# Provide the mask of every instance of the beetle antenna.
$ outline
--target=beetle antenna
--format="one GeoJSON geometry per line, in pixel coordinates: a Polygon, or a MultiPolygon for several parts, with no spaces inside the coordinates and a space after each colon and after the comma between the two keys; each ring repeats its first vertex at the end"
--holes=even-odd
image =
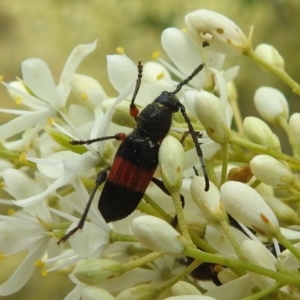
{"type": "Polygon", "coordinates": [[[176,89],[172,92],[169,94],[175,94],[179,92],[183,86],[187,84],[189,82],[203,69],[204,65],[205,64],[202,64],[200,65],[192,72],[190,76],[189,76],[184,80],[177,85],[176,89]]]}

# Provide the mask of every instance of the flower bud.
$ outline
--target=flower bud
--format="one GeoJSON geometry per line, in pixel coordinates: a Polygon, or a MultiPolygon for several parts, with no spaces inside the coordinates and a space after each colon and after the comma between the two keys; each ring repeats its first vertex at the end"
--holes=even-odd
{"type": "Polygon", "coordinates": [[[194,106],[195,104],[195,111],[197,116],[204,127],[208,135],[211,139],[217,143],[223,144],[229,141],[230,135],[230,130],[228,124],[229,124],[226,116],[225,109],[220,99],[212,94],[205,91],[199,91],[196,96],[194,106]]]}
{"type": "Polygon", "coordinates": [[[283,70],[284,68],[284,61],[282,57],[279,53],[276,48],[270,45],[266,44],[261,44],[256,47],[255,52],[258,56],[270,64],[278,68],[283,70]]]}
{"type": "Polygon", "coordinates": [[[247,117],[244,119],[243,126],[246,134],[249,139],[254,142],[258,144],[263,145],[276,150],[280,151],[280,142],[278,137],[272,132],[270,128],[265,122],[258,118],[254,117],[247,117]]]}
{"type": "MultiPolygon", "coordinates": [[[[276,259],[272,255],[266,248],[264,245],[257,241],[251,240],[245,240],[242,245],[242,250],[246,259],[250,262],[257,265],[271,270],[276,271],[275,264],[276,259]]],[[[248,272],[252,280],[260,289],[264,289],[271,285],[272,285],[276,282],[275,280],[262,275],[256,273],[248,272]]]]}
{"type": "Polygon", "coordinates": [[[289,125],[293,134],[297,144],[300,145],[300,113],[296,113],[292,114],[289,120],[289,125]]]}
{"type": "Polygon", "coordinates": [[[196,295],[182,295],[180,296],[174,296],[163,299],[166,300],[216,300],[216,298],[208,297],[210,296],[196,295]]]}
{"type": "Polygon", "coordinates": [[[116,300],[135,300],[144,299],[144,296],[146,299],[150,299],[149,296],[155,292],[155,287],[149,284],[143,284],[145,285],[140,285],[130,288],[123,290],[116,298],[116,300]]]}
{"type": "Polygon", "coordinates": [[[105,300],[115,300],[115,296],[114,298],[110,293],[105,290],[101,288],[87,285],[84,285],[81,291],[81,300],[100,300],[98,299],[105,300]]]}
{"type": "Polygon", "coordinates": [[[202,9],[189,13],[185,16],[185,23],[189,34],[194,41],[196,43],[204,47],[208,47],[209,50],[228,55],[237,55],[242,53],[250,48],[250,43],[239,27],[232,21],[228,18],[216,12],[202,9]]]}
{"type": "Polygon", "coordinates": [[[180,281],[171,287],[173,288],[171,288],[173,296],[188,295],[201,295],[201,292],[193,285],[187,282],[183,281],[180,281]]]}
{"type": "Polygon", "coordinates": [[[90,285],[97,285],[102,283],[106,281],[107,279],[121,275],[123,271],[123,264],[117,261],[105,259],[88,259],[90,260],[85,260],[76,266],[73,272],[74,276],[81,282],[90,285]]]}
{"type": "Polygon", "coordinates": [[[79,74],[73,74],[72,78],[70,83],[72,91],[76,97],[80,100],[88,100],[92,101],[95,106],[98,105],[107,97],[105,92],[100,83],[95,79],[91,77],[85,75],[79,74]]]}
{"type": "Polygon", "coordinates": [[[278,219],[283,222],[289,225],[294,225],[298,217],[298,214],[288,205],[277,198],[275,197],[263,197],[266,202],[270,207],[278,219]]]}
{"type": "Polygon", "coordinates": [[[233,218],[247,226],[252,228],[260,233],[269,237],[278,232],[279,228],[278,220],[277,219],[273,212],[258,193],[248,185],[238,182],[234,181],[226,181],[221,187],[220,192],[221,200],[224,205],[226,210],[233,218]]]}
{"type": "Polygon", "coordinates": [[[181,144],[178,140],[171,136],[167,136],[163,141],[159,149],[159,154],[158,156],[159,160],[159,164],[161,171],[161,175],[165,186],[170,192],[179,191],[181,187],[182,183],[183,162],[184,152],[183,148],[181,144]]]}
{"type": "Polygon", "coordinates": [[[293,174],[289,168],[282,163],[276,159],[270,156],[266,155],[257,155],[250,161],[250,165],[253,175],[259,180],[264,183],[273,187],[286,188],[290,187],[290,185],[294,182],[295,178],[294,174],[293,174]]]}
{"type": "Polygon", "coordinates": [[[165,221],[153,216],[139,216],[133,220],[132,225],[132,231],[140,243],[144,246],[156,251],[162,252],[170,254],[181,254],[184,250],[186,241],[172,226],[165,221]]]}
{"type": "Polygon", "coordinates": [[[191,186],[190,188],[192,197],[196,204],[203,213],[207,219],[212,221],[217,222],[225,218],[225,213],[224,208],[220,200],[220,194],[218,188],[210,181],[210,187],[208,191],[204,190],[205,183],[202,177],[196,176],[192,180],[191,186]]]}
{"type": "Polygon", "coordinates": [[[286,99],[284,95],[278,90],[274,88],[268,87],[261,87],[256,90],[254,97],[254,103],[257,110],[260,115],[268,122],[276,124],[281,117],[287,119],[289,115],[289,107],[286,99]]]}

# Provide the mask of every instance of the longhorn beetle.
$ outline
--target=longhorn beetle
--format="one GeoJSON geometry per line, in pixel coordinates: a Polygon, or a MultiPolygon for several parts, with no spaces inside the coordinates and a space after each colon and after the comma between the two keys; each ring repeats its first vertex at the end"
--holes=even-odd
{"type": "Polygon", "coordinates": [[[99,201],[98,206],[100,212],[107,223],[125,218],[135,210],[142,198],[149,184],[158,165],[158,153],[161,141],[165,138],[169,131],[171,126],[173,113],[180,111],[188,127],[188,131],[192,138],[201,163],[203,173],[206,185],[205,191],[209,190],[209,179],[207,175],[202,152],[198,142],[197,135],[186,113],[185,106],[177,99],[176,94],[203,69],[203,64],[199,65],[186,79],[179,83],[173,92],[164,91],[150,104],[143,109],[140,114],[134,102],[141,84],[143,66],[140,61],[138,64],[138,76],[129,111],[131,116],[135,119],[137,124],[135,129],[127,136],[123,133],[119,133],[113,136],[102,137],[85,141],[70,141],[72,145],[90,144],[96,142],[111,139],[122,141],[116,153],[112,166],[105,169],[98,173],[95,186],[91,194],[84,212],[77,226],[63,237],[59,240],[58,244],[65,241],[78,230],[82,228],[92,201],[97,190],[100,185],[105,182],[99,201]]]}

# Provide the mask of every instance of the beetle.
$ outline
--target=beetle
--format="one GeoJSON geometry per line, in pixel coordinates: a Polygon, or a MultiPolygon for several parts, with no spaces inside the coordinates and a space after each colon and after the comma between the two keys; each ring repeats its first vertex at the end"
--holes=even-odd
{"type": "Polygon", "coordinates": [[[72,145],[90,144],[96,142],[111,139],[122,141],[116,153],[112,166],[98,173],[95,186],[91,194],[85,210],[78,225],[61,239],[58,243],[65,241],[75,232],[79,229],[83,227],[90,205],[99,186],[105,182],[104,186],[99,199],[98,207],[104,219],[107,223],[123,219],[129,215],[135,210],[142,198],[149,184],[158,165],[158,153],[161,141],[166,137],[171,127],[173,113],[180,111],[188,127],[188,131],[192,138],[201,163],[202,169],[206,184],[205,190],[209,190],[209,179],[207,175],[202,152],[198,140],[198,136],[193,127],[189,118],[186,113],[185,106],[177,99],[176,94],[203,69],[203,64],[199,65],[187,78],[178,84],[173,92],[163,91],[152,103],[148,105],[139,113],[138,109],[134,103],[141,83],[143,66],[140,61],[138,64],[138,77],[130,106],[130,114],[136,121],[136,126],[132,132],[127,136],[123,133],[119,133],[113,136],[103,137],[85,141],[70,141],[72,145]]]}

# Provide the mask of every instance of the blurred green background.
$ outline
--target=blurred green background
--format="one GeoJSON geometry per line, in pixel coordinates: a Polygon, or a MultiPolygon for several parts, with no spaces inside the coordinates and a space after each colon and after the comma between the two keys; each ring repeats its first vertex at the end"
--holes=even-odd
{"type": "MultiPolygon", "coordinates": [[[[0,75],[4,75],[4,81],[8,82],[20,76],[20,63],[26,59],[36,57],[44,59],[48,64],[53,73],[54,79],[58,80],[61,71],[68,56],[74,47],[83,43],[89,43],[98,38],[98,46],[95,52],[88,56],[80,68],[78,72],[95,77],[108,91],[113,93],[106,76],[106,55],[116,53],[116,48],[120,46],[124,47],[127,55],[136,61],[140,60],[145,61],[150,60],[152,52],[157,50],[163,52],[160,43],[160,37],[163,29],[173,26],[183,29],[185,14],[191,11],[203,8],[215,10],[227,16],[237,23],[247,35],[250,25],[254,25],[253,46],[263,43],[274,45],[285,59],[287,72],[298,82],[300,82],[300,74],[299,70],[300,60],[299,50],[300,46],[300,0],[196,0],[163,0],[122,0],[32,0],[28,1],[16,0],[0,0],[0,75]]],[[[248,59],[244,57],[228,57],[225,68],[236,65],[242,66],[236,82],[243,116],[252,115],[257,115],[253,105],[253,96],[256,88],[265,85],[279,88],[286,96],[290,103],[291,111],[300,111],[299,96],[293,94],[289,88],[272,75],[268,75],[248,59]]],[[[64,274],[51,274],[46,278],[41,277],[38,269],[31,281],[18,293],[1,299],[62,299],[73,286],[64,274]]],[[[0,283],[4,281],[20,262],[22,255],[18,255],[0,262],[0,283]]],[[[5,88],[1,87],[0,92],[1,107],[14,107],[14,103],[10,101],[5,88]]],[[[0,124],[7,122],[11,116],[1,114],[0,124]]]]}

